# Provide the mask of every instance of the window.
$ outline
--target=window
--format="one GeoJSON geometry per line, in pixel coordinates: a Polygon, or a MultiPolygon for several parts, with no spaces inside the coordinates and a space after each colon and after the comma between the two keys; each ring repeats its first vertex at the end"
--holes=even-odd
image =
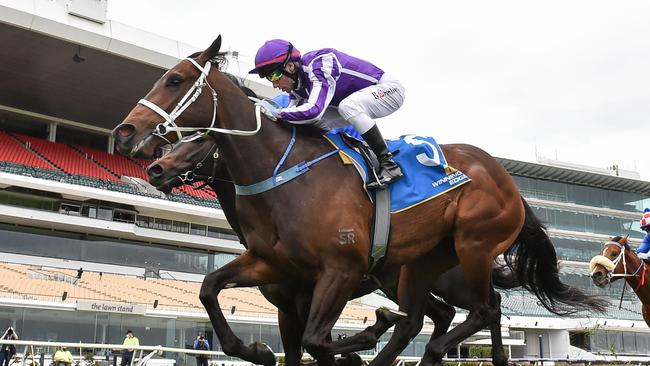
{"type": "Polygon", "coordinates": [[[129,223],[134,223],[135,221],[135,213],[131,211],[123,210],[119,209],[115,209],[113,213],[113,221],[129,223]]]}
{"type": "Polygon", "coordinates": [[[220,238],[230,240],[234,240],[239,241],[239,240],[238,236],[234,233],[234,231],[226,229],[214,227],[208,227],[208,236],[214,238],[220,238]]]}
{"type": "Polygon", "coordinates": [[[140,227],[149,228],[155,228],[155,222],[154,218],[146,216],[138,215],[137,218],[136,225],[140,227]]]}
{"type": "Polygon", "coordinates": [[[206,236],[207,229],[207,225],[191,224],[190,230],[190,234],[204,236],[206,236]]]}
{"type": "Polygon", "coordinates": [[[98,211],[97,216],[98,219],[111,221],[113,217],[113,209],[109,207],[99,207],[98,211]]]}
{"type": "Polygon", "coordinates": [[[79,216],[80,214],[80,209],[81,209],[80,205],[76,203],[66,202],[62,202],[59,209],[59,213],[70,215],[79,216]]]}
{"type": "Polygon", "coordinates": [[[173,229],[172,231],[180,233],[189,233],[189,223],[184,222],[174,221],[173,224],[173,229]]]}
{"type": "Polygon", "coordinates": [[[155,218],[155,224],[154,228],[159,230],[172,231],[172,221],[170,220],[165,219],[155,218]]]}
{"type": "Polygon", "coordinates": [[[82,216],[92,218],[97,218],[97,206],[83,205],[82,212],[82,216]]]}

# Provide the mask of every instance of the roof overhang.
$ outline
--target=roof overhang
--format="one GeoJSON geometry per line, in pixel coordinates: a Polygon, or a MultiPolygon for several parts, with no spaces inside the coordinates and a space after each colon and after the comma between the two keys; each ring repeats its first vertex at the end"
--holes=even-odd
{"type": "Polygon", "coordinates": [[[635,193],[650,196],[650,182],[611,175],[590,172],[535,163],[526,162],[502,158],[496,158],[510,174],[534,178],[582,185],[614,190],[635,193]]]}
{"type": "MultiPolygon", "coordinates": [[[[0,68],[3,72],[3,86],[0,90],[0,108],[0,119],[17,117],[10,110],[18,110],[53,117],[42,121],[48,123],[54,122],[64,124],[68,121],[78,124],[94,126],[95,131],[107,133],[123,120],[139,99],[145,96],[155,82],[169,68],[188,55],[199,50],[199,48],[108,19],[103,23],[80,17],[69,11],[70,2],[43,0],[0,0],[0,41],[3,46],[4,56],[0,58],[0,68]],[[72,57],[78,53],[85,61],[76,63],[72,57]]],[[[265,96],[273,95],[272,89],[262,84],[247,82],[247,86],[265,96]]]]}

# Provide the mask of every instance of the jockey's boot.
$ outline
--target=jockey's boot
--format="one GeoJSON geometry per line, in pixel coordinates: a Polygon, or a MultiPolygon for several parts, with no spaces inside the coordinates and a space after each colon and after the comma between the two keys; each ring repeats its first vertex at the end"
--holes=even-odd
{"type": "Polygon", "coordinates": [[[379,162],[379,167],[376,172],[379,182],[375,181],[368,183],[367,187],[370,189],[374,189],[382,187],[403,176],[403,174],[399,166],[395,162],[392,155],[389,151],[385,141],[382,136],[376,124],[362,136],[376,155],[379,162]]]}

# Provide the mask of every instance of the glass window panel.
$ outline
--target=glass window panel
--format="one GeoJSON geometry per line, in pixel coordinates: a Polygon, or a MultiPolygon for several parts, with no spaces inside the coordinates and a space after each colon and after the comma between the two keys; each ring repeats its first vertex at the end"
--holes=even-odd
{"type": "MultiPolygon", "coordinates": [[[[206,251],[187,249],[123,240],[118,241],[112,238],[54,231],[0,224],[0,252],[5,252],[47,257],[140,267],[195,273],[208,273],[208,256],[213,255],[206,251]]],[[[225,254],[221,261],[231,260],[235,256],[231,254],[225,254]]]]}
{"type": "Polygon", "coordinates": [[[207,230],[207,225],[191,224],[190,233],[191,234],[195,235],[206,236],[207,230]]]}
{"type": "Polygon", "coordinates": [[[108,220],[108,221],[112,220],[113,216],[113,209],[109,207],[99,207],[97,214],[97,218],[103,220],[108,220]]]}
{"type": "Polygon", "coordinates": [[[173,221],[173,230],[174,232],[185,233],[189,233],[189,223],[176,221],[173,221]]]}

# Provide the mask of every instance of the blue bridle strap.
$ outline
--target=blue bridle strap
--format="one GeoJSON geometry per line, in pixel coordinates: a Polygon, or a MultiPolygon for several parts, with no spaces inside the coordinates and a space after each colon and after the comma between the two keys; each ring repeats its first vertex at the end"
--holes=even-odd
{"type": "Polygon", "coordinates": [[[253,195],[265,192],[290,181],[303,174],[309,170],[309,167],[321,161],[338,153],[340,149],[335,149],[312,160],[307,162],[301,162],[279,173],[278,171],[287,158],[295,143],[296,129],[294,126],[291,140],[279,162],[274,169],[273,176],[262,181],[249,185],[244,186],[235,184],[236,195],[253,195]]]}

